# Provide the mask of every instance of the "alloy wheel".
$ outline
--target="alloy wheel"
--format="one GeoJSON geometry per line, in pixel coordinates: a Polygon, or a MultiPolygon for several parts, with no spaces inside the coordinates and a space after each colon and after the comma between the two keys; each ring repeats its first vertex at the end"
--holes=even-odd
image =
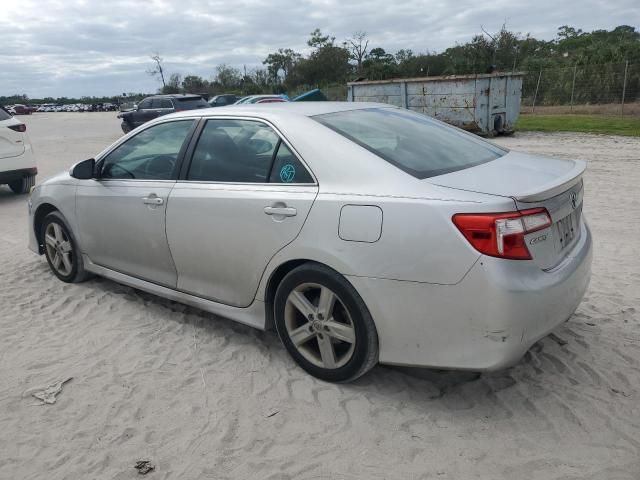
{"type": "Polygon", "coordinates": [[[356,334],[353,320],[344,304],[337,294],[327,287],[313,283],[305,283],[298,286],[290,292],[287,298],[284,314],[284,321],[287,333],[296,350],[307,360],[317,367],[328,369],[336,369],[345,365],[353,355],[356,343],[356,334]]]}
{"type": "Polygon", "coordinates": [[[70,275],[73,269],[73,262],[72,245],[66,233],[58,223],[50,222],[46,228],[44,237],[47,255],[54,269],[62,276],[66,276],[70,275]]]}

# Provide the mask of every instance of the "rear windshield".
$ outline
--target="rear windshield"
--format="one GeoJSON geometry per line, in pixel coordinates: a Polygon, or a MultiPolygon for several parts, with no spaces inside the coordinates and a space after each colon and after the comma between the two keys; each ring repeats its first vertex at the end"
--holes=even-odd
{"type": "Polygon", "coordinates": [[[178,101],[177,108],[179,109],[186,110],[204,108],[208,108],[209,104],[204,100],[200,97],[190,97],[188,98],[174,98],[178,101]]]}
{"type": "Polygon", "coordinates": [[[12,118],[12,117],[1,105],[0,107],[0,121],[6,120],[12,118]]]}
{"type": "Polygon", "coordinates": [[[461,170],[493,160],[504,155],[506,151],[475,136],[448,126],[421,114],[405,110],[380,107],[339,112],[314,116],[317,121],[363,147],[416,178],[422,179],[461,170]]]}

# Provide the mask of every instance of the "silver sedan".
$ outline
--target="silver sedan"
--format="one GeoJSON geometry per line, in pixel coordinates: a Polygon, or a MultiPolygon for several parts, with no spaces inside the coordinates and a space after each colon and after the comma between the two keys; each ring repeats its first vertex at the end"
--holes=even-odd
{"type": "Polygon", "coordinates": [[[477,370],[495,370],[516,363],[530,346],[573,315],[589,283],[592,251],[591,235],[582,213],[584,162],[513,153],[426,116],[382,104],[314,102],[238,106],[183,112],[165,116],[141,126],[94,157],[36,187],[30,198],[30,249],[45,256],[54,274],[64,282],[80,282],[92,273],[262,329],[274,327],[290,355],[306,372],[328,381],[352,381],[379,363],[477,370]]]}

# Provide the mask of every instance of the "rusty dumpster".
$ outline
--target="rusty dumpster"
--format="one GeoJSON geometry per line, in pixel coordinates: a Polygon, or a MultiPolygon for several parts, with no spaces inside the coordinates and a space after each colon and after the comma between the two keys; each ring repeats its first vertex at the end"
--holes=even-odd
{"type": "Polygon", "coordinates": [[[489,136],[512,133],[520,112],[523,72],[445,76],[369,81],[348,82],[347,101],[362,101],[387,103],[432,116],[442,121],[481,135],[489,136]]]}

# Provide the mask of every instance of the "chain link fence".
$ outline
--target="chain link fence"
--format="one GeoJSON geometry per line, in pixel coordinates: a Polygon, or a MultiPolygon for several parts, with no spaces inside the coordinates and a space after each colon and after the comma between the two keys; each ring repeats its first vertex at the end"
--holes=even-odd
{"type": "Polygon", "coordinates": [[[640,115],[640,64],[626,63],[587,65],[577,65],[568,68],[546,69],[527,72],[523,80],[522,105],[522,113],[594,113],[628,115],[640,115]]]}

